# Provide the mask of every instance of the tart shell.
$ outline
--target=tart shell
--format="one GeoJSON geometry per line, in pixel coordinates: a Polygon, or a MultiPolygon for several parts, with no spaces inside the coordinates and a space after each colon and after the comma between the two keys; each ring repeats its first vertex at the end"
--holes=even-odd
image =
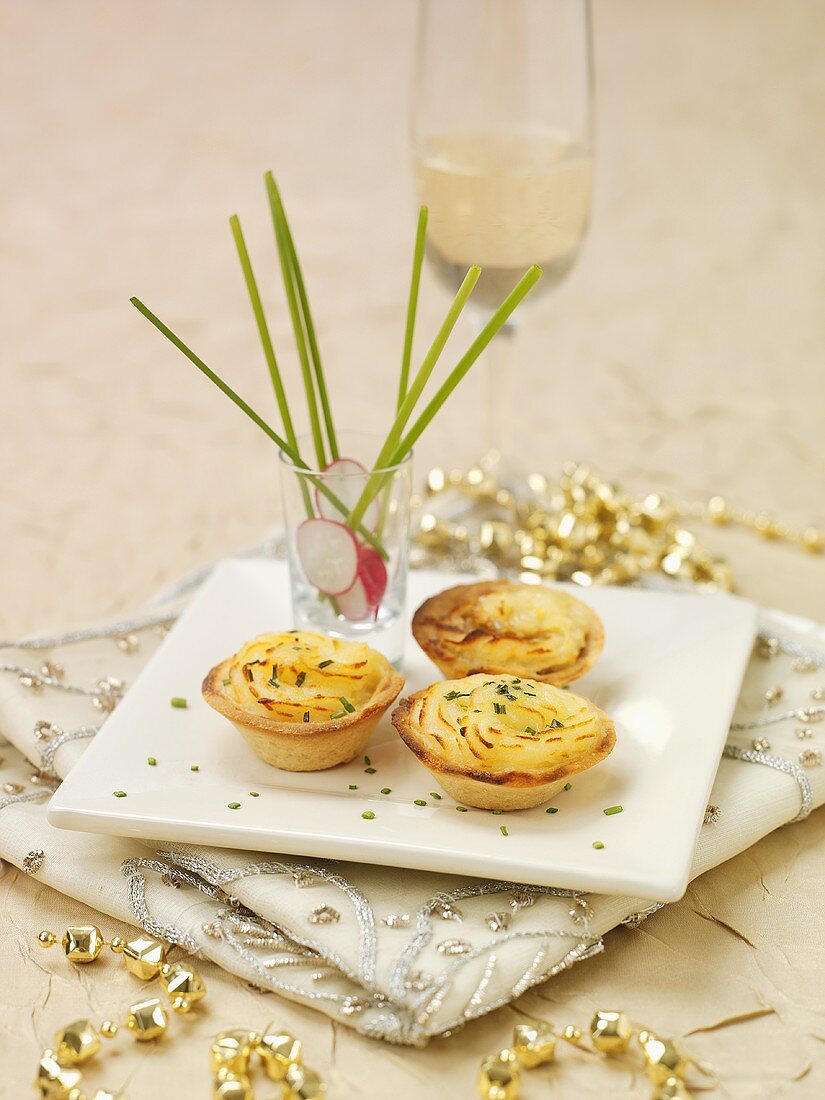
{"type": "Polygon", "coordinates": [[[234,658],[230,657],[213,668],[202,682],[202,694],[207,703],[231,722],[257,755],[266,763],[287,771],[302,772],[323,770],[351,761],[365,748],[378,722],[400,693],[405,680],[386,661],[386,670],[370,701],[363,707],[341,719],[303,724],[284,722],[251,712],[241,706],[223,690],[222,680],[228,677],[234,658]]]}
{"type": "Polygon", "coordinates": [[[492,772],[467,768],[443,759],[423,746],[417,734],[417,725],[411,720],[416,704],[428,689],[401,700],[393,712],[392,721],[401,738],[407,746],[429,770],[442,788],[460,803],[483,809],[514,810],[532,808],[547,801],[562,788],[571,776],[588,769],[607,757],[615,746],[616,736],[613,721],[602,711],[593,705],[593,710],[600,722],[602,737],[599,743],[586,757],[543,772],[527,772],[514,770],[492,772]]]}
{"type": "MultiPolygon", "coordinates": [[[[566,594],[587,612],[588,628],[586,645],[574,662],[561,666],[541,675],[520,664],[515,657],[503,665],[485,661],[473,648],[473,632],[460,644],[449,640],[449,621],[463,605],[469,607],[481,597],[524,587],[516,582],[493,580],[454,586],[426,600],[416,611],[412,621],[412,632],[420,647],[447,679],[459,679],[478,673],[521,676],[560,687],[577,680],[592,668],[602,651],[605,637],[603,625],[598,615],[587,605],[566,594]],[[457,652],[459,644],[465,645],[464,652],[457,652]]],[[[532,640],[524,638],[525,645],[532,640]]]]}

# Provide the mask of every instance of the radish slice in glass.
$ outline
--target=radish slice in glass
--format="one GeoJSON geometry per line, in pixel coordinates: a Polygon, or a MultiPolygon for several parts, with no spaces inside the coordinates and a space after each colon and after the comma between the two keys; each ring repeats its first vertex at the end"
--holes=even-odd
{"type": "Polygon", "coordinates": [[[357,542],[351,530],[342,524],[326,519],[311,518],[301,523],[296,532],[297,553],[307,580],[326,595],[338,596],[348,591],[356,580],[359,561],[357,542]]]}
{"type": "Polygon", "coordinates": [[[372,547],[359,544],[358,551],[358,578],[363,585],[368,603],[376,608],[380,605],[386,590],[388,578],[386,566],[379,553],[372,547]]]}
{"type": "Polygon", "coordinates": [[[336,601],[340,612],[347,620],[357,622],[375,618],[377,613],[377,605],[371,606],[367,599],[365,587],[361,580],[357,577],[351,588],[345,593],[338,597],[336,601]]]}
{"type": "MultiPolygon", "coordinates": [[[[356,505],[369,478],[369,473],[363,465],[356,460],[348,458],[339,458],[324,468],[324,483],[350,510],[356,505]]],[[[342,517],[339,511],[326,496],[316,488],[315,493],[317,510],[322,517],[329,520],[340,521],[342,517]]],[[[378,504],[374,500],[368,507],[364,516],[363,523],[369,530],[373,529],[378,519],[378,504]]]]}

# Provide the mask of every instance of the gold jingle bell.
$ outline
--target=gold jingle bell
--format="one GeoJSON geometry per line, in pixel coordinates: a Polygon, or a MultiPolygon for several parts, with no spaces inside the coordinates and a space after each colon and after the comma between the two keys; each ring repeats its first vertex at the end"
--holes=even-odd
{"type": "Polygon", "coordinates": [[[692,1100],[692,1095],[684,1083],[680,1078],[674,1076],[666,1079],[661,1085],[657,1087],[653,1095],[652,1100],[692,1100]]]}
{"type": "Polygon", "coordinates": [[[289,1067],[294,1064],[300,1065],[302,1061],[302,1042],[287,1032],[281,1032],[268,1025],[257,1042],[256,1047],[266,1072],[270,1079],[278,1081],[284,1080],[289,1067]]]}
{"type": "Polygon", "coordinates": [[[290,1100],[317,1100],[326,1096],[327,1086],[314,1071],[300,1064],[293,1063],[287,1069],[283,1079],[290,1100]]]}
{"type": "Polygon", "coordinates": [[[646,1072],[653,1084],[663,1084],[670,1078],[685,1079],[688,1067],[688,1059],[676,1043],[668,1039],[662,1039],[646,1030],[639,1033],[639,1042],[642,1048],[646,1072]]]}
{"type": "Polygon", "coordinates": [[[141,936],[126,943],[121,950],[127,968],[133,975],[141,980],[147,981],[158,976],[161,966],[164,962],[166,950],[164,945],[159,941],[151,937],[141,936]]]}
{"type": "Polygon", "coordinates": [[[497,1054],[489,1056],[482,1061],[477,1079],[478,1093],[482,1100],[515,1100],[518,1093],[520,1070],[516,1056],[512,1050],[504,1049],[497,1054]]]}
{"type": "Polygon", "coordinates": [[[521,1065],[528,1069],[553,1061],[555,1056],[557,1037],[550,1026],[542,1022],[527,1024],[519,1024],[515,1026],[513,1034],[513,1049],[521,1065]]]}
{"type": "Polygon", "coordinates": [[[221,1069],[216,1079],[213,1094],[213,1100],[253,1100],[253,1091],[249,1078],[244,1074],[233,1074],[221,1069]]]}
{"type": "Polygon", "coordinates": [[[206,987],[199,975],[186,964],[177,963],[175,964],[163,964],[160,969],[160,979],[170,1000],[173,1010],[181,1014],[190,1011],[191,1007],[206,995],[206,987]]]}
{"type": "Polygon", "coordinates": [[[66,956],[71,962],[83,964],[95,961],[103,947],[105,942],[100,929],[95,926],[75,926],[67,928],[62,938],[61,943],[66,956]]]}
{"type": "Polygon", "coordinates": [[[253,1047],[259,1038],[257,1034],[246,1029],[232,1029],[219,1033],[212,1042],[210,1050],[210,1069],[216,1075],[221,1072],[233,1075],[246,1075],[253,1047]]]}
{"type": "Polygon", "coordinates": [[[168,1026],[168,1017],[158,997],[131,1005],[127,1016],[126,1025],[137,1041],[145,1042],[161,1037],[168,1026]]]}
{"type": "Polygon", "coordinates": [[[94,1056],[100,1048],[100,1037],[96,1029],[89,1020],[81,1019],[69,1024],[58,1032],[55,1038],[55,1053],[61,1064],[68,1066],[75,1066],[83,1063],[94,1056]]]}
{"type": "Polygon", "coordinates": [[[81,1072],[73,1067],[67,1067],[60,1064],[55,1053],[50,1050],[45,1050],[42,1054],[38,1064],[37,1076],[35,1086],[43,1100],[65,1100],[72,1090],[76,1089],[81,1079],[81,1072]]]}
{"type": "Polygon", "coordinates": [[[611,1011],[597,1011],[591,1019],[590,1030],[593,1045],[599,1052],[607,1054],[617,1054],[624,1053],[628,1048],[633,1032],[633,1025],[626,1013],[611,1011]]]}

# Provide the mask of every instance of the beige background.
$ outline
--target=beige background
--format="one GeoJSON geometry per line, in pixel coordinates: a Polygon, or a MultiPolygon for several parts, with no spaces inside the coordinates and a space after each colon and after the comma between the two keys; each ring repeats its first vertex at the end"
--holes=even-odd
{"type": "MultiPolygon", "coordinates": [[[[414,4],[406,0],[271,2],[0,2],[0,585],[0,632],[7,635],[123,610],[186,569],[251,540],[278,517],[278,487],[271,447],[134,313],[127,298],[137,292],[267,414],[273,405],[225,218],[240,213],[267,295],[283,366],[294,374],[261,181],[266,166],[279,176],[305,266],[340,423],[360,423],[389,408],[396,385],[415,201],[409,170],[407,115],[414,4]]],[[[568,286],[526,316],[521,351],[524,463],[551,471],[566,457],[585,457],[612,478],[693,498],[720,491],[744,507],[774,511],[792,523],[825,522],[825,282],[824,9],[817,1],[601,0],[595,6],[598,148],[596,207],[591,239],[568,286]]],[[[700,880],[684,899],[638,931],[612,934],[606,954],[427,1052],[392,1051],[211,972],[209,1012],[167,1048],[114,1055],[100,1081],[127,1085],[130,1098],[208,1093],[204,1038],[221,1027],[277,1016],[294,1024],[339,1097],[471,1096],[475,1064],[525,1011],[582,1022],[594,1006],[621,1006],[668,1031],[694,1034],[690,1048],[715,1067],[714,1097],[820,1096],[825,1088],[821,842],[825,829],[822,812],[700,880]],[[719,1026],[726,1017],[759,1012],[746,1022],[719,1026]]],[[[0,1095],[12,1095],[8,1065],[29,1062],[57,1025],[88,1010],[96,1019],[125,1005],[135,989],[113,966],[79,974],[30,947],[37,928],[84,915],[9,869],[0,880],[1,961],[10,1007],[0,1018],[0,1095]]],[[[712,537],[733,559],[741,590],[765,603],[825,619],[822,559],[717,531],[712,537]]],[[[432,463],[465,464],[476,457],[477,400],[470,385],[418,448],[419,475],[432,463]]],[[[608,1075],[574,1054],[563,1079],[583,1097],[634,1094],[629,1073],[608,1075]]],[[[418,332],[430,332],[447,300],[428,276],[418,332]]],[[[526,1099],[546,1091],[549,1074],[526,1083],[526,1099]]]]}

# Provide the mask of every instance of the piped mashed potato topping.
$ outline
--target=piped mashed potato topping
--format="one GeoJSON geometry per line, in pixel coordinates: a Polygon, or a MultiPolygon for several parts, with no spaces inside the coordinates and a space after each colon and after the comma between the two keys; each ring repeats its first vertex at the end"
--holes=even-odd
{"type": "Polygon", "coordinates": [[[573,764],[593,753],[604,740],[603,716],[590,702],[568,691],[535,681],[505,676],[478,674],[464,679],[439,683],[416,696],[415,711],[409,716],[416,726],[421,747],[446,763],[473,771],[498,772],[545,772],[564,765],[573,764]]]}
{"type": "Polygon", "coordinates": [[[301,723],[327,722],[356,713],[371,701],[385,671],[376,654],[363,643],[345,641],[308,631],[264,634],[245,644],[233,658],[222,689],[237,705],[250,712],[265,714],[278,721],[301,723]]]}

